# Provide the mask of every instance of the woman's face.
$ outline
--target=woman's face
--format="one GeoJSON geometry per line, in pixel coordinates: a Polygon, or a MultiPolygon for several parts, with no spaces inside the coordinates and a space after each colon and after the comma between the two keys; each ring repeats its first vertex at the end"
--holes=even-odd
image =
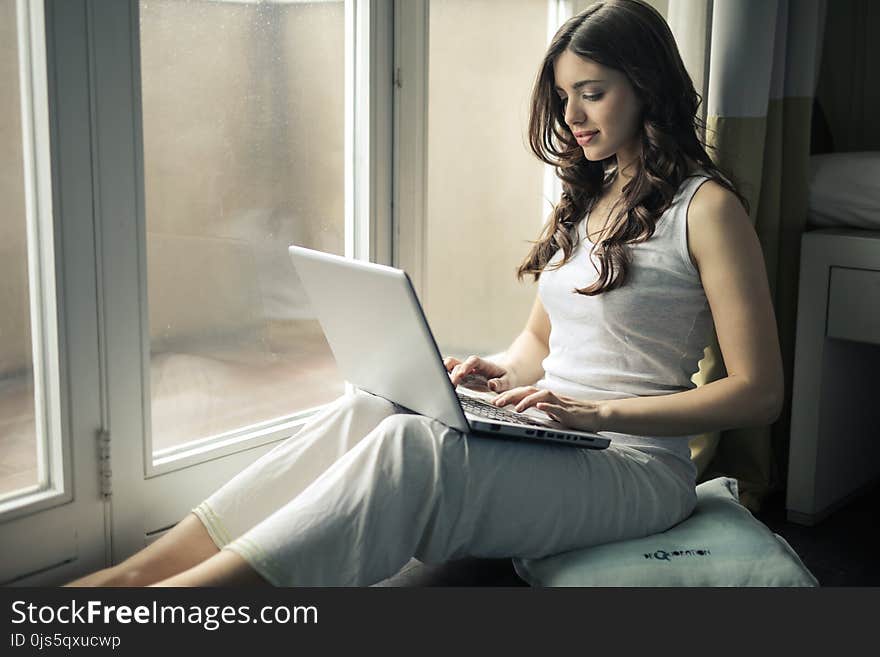
{"type": "Polygon", "coordinates": [[[558,56],[554,65],[556,92],[564,102],[565,121],[581,146],[587,159],[593,161],[599,161],[617,154],[618,163],[621,168],[633,161],[638,155],[641,105],[629,80],[622,72],[606,67],[566,49],[558,56]],[[581,133],[596,133],[591,137],[581,138],[581,133]]]}

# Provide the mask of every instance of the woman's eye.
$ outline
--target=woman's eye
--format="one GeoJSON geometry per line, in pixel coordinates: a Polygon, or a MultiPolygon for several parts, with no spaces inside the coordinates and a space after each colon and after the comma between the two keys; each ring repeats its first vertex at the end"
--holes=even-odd
{"type": "MultiPolygon", "coordinates": [[[[590,94],[585,94],[581,96],[583,100],[592,102],[600,100],[604,94],[600,94],[588,95],[590,94]]],[[[567,102],[567,98],[560,97],[559,99],[560,103],[564,106],[567,102]]]]}

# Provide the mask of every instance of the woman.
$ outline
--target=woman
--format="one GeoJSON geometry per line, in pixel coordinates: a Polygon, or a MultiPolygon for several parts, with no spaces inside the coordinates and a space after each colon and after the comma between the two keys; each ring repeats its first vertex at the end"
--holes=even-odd
{"type": "Polygon", "coordinates": [[[541,160],[555,166],[564,190],[545,230],[518,271],[539,280],[538,295],[525,329],[496,363],[476,356],[444,359],[453,383],[498,392],[495,402],[522,411],[532,406],[571,428],[606,432],[613,444],[602,451],[496,440],[462,433],[361,391],[334,401],[300,430],[209,497],[165,536],[121,564],[75,581],[74,585],[369,585],[395,574],[412,556],[429,563],[464,557],[538,556],[660,532],[688,517],[695,505],[695,472],[687,443],[693,435],[708,431],[772,423],[781,411],[783,377],[775,321],[760,245],[747,214],[747,203],[710,160],[697,136],[699,98],[682,63],[669,28],[657,11],[637,0],[598,2],[560,27],[546,55],[531,97],[530,147],[541,160]],[[715,325],[728,376],[696,389],[690,380],[715,325]]]}

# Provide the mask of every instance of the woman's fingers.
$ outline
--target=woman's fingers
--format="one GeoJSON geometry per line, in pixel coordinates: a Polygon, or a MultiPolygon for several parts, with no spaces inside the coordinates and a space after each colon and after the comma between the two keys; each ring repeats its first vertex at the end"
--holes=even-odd
{"type": "Polygon", "coordinates": [[[480,359],[476,356],[472,355],[464,360],[461,365],[462,369],[462,377],[466,377],[476,373],[479,369],[480,363],[480,359]]]}
{"type": "Polygon", "coordinates": [[[456,365],[460,364],[461,361],[453,357],[444,357],[443,361],[446,368],[447,372],[450,372],[456,365]]]}
{"type": "Polygon", "coordinates": [[[520,412],[527,410],[530,407],[542,403],[564,405],[563,401],[555,395],[552,391],[544,389],[540,389],[533,386],[526,386],[517,388],[499,395],[492,402],[498,406],[505,406],[511,404],[515,404],[515,411],[520,412]]]}
{"type": "Polygon", "coordinates": [[[565,417],[568,411],[566,408],[558,404],[543,402],[536,403],[536,408],[544,412],[553,419],[559,420],[565,417]]]}
{"type": "Polygon", "coordinates": [[[524,386],[522,387],[517,387],[498,395],[493,401],[494,404],[500,406],[505,406],[509,404],[514,404],[518,403],[529,395],[541,390],[532,386],[524,386]]]}
{"type": "Polygon", "coordinates": [[[443,362],[449,374],[452,385],[457,386],[463,382],[469,382],[471,378],[469,372],[467,365],[461,361],[453,357],[446,357],[443,362]]]}
{"type": "Polygon", "coordinates": [[[479,376],[479,371],[481,363],[481,359],[476,356],[470,356],[462,362],[452,358],[456,363],[452,370],[451,378],[453,385],[457,385],[466,379],[471,379],[475,377],[481,380],[484,387],[486,377],[479,376]]]}
{"type": "Polygon", "coordinates": [[[451,378],[453,385],[458,385],[467,375],[467,370],[464,364],[459,362],[457,365],[455,365],[451,371],[451,378]]]}
{"type": "Polygon", "coordinates": [[[472,389],[487,392],[503,392],[509,390],[511,382],[508,369],[494,362],[472,354],[462,362],[449,356],[443,360],[450,374],[451,382],[456,386],[460,384],[472,389]]]}
{"type": "Polygon", "coordinates": [[[516,412],[522,412],[540,402],[557,403],[557,404],[561,402],[550,390],[539,390],[539,391],[524,397],[518,402],[515,408],[516,412]]]}
{"type": "Polygon", "coordinates": [[[487,384],[490,390],[497,393],[502,393],[510,389],[510,383],[507,375],[506,374],[502,376],[490,379],[487,384]]]}

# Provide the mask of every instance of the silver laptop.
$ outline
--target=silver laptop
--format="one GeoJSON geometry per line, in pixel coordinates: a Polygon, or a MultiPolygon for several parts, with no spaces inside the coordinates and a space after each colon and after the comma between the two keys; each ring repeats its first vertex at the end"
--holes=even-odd
{"type": "Polygon", "coordinates": [[[487,403],[496,395],[453,386],[410,279],[404,271],[390,267],[346,258],[297,246],[290,246],[288,252],[344,378],[358,388],[386,399],[409,411],[432,418],[463,432],[514,440],[540,441],[592,449],[604,449],[612,442],[599,434],[568,429],[533,407],[521,413],[487,403]]]}

